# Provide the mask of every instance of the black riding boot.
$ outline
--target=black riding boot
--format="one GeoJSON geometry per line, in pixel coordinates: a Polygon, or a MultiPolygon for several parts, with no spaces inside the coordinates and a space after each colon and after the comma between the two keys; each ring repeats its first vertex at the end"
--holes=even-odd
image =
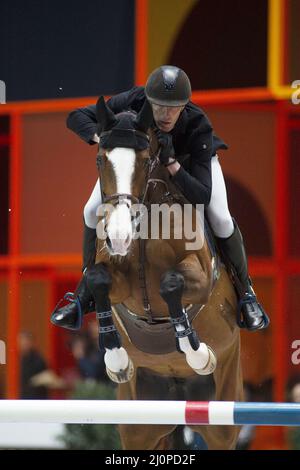
{"type": "Polygon", "coordinates": [[[51,322],[58,326],[73,330],[76,330],[81,328],[84,313],[85,314],[95,311],[95,306],[93,298],[87,286],[86,279],[84,273],[85,269],[95,263],[96,249],[96,229],[92,229],[84,224],[83,256],[83,275],[74,293],[69,292],[65,294],[64,298],[58,303],[51,316],[51,322]],[[58,308],[64,300],[68,301],[69,303],[62,307],[58,308]]]}
{"type": "Polygon", "coordinates": [[[248,267],[246,254],[242,235],[234,219],[234,233],[228,238],[216,238],[219,247],[223,256],[224,261],[229,268],[233,276],[235,286],[239,299],[237,322],[239,327],[248,329],[249,330],[256,330],[266,328],[269,324],[269,319],[262,307],[258,302],[248,273],[248,267]]]}

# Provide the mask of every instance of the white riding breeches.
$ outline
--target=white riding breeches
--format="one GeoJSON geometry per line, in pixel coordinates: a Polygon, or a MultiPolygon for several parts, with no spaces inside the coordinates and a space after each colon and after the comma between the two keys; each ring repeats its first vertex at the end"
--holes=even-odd
{"type": "Polygon", "coordinates": [[[86,225],[90,228],[96,229],[98,223],[97,210],[102,200],[100,188],[100,182],[98,178],[91,195],[84,208],[84,220],[86,225]]]}
{"type": "Polygon", "coordinates": [[[227,238],[233,234],[234,226],[230,212],[228,207],[226,186],[221,166],[218,159],[218,155],[213,156],[211,161],[212,183],[212,189],[211,198],[208,206],[207,207],[207,216],[212,229],[215,235],[220,238],[227,238]]]}
{"type": "MultiPolygon", "coordinates": [[[[212,177],[212,191],[210,203],[207,207],[207,214],[212,230],[217,237],[224,238],[228,238],[233,233],[234,229],[233,221],[228,208],[227,195],[225,183],[220,163],[216,154],[212,159],[211,163],[212,177]]],[[[98,208],[101,203],[101,198],[100,183],[98,179],[90,197],[84,208],[84,217],[85,223],[88,227],[96,229],[98,221],[98,218],[96,214],[98,208]]]]}

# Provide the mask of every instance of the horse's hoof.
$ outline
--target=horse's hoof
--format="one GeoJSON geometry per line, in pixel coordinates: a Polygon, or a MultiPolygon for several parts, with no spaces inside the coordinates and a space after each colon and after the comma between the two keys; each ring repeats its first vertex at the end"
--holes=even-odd
{"type": "Polygon", "coordinates": [[[132,378],[134,374],[134,366],[132,361],[129,357],[128,360],[128,365],[126,369],[115,372],[112,371],[106,367],[106,371],[109,378],[114,382],[119,384],[129,382],[132,378]]]}
{"type": "Polygon", "coordinates": [[[198,369],[194,369],[195,372],[199,375],[208,375],[214,372],[216,368],[217,363],[217,359],[215,354],[213,350],[208,346],[207,347],[209,354],[209,358],[207,363],[204,368],[198,369]]]}

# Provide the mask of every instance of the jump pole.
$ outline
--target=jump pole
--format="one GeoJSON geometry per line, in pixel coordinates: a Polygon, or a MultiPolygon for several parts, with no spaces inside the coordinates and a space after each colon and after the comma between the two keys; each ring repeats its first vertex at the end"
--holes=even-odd
{"type": "Polygon", "coordinates": [[[211,401],[207,402],[179,401],[111,400],[0,400],[0,423],[23,423],[28,422],[51,423],[105,424],[149,424],[226,425],[243,425],[247,424],[271,426],[300,426],[300,404],[288,403],[268,403],[211,401]]]}

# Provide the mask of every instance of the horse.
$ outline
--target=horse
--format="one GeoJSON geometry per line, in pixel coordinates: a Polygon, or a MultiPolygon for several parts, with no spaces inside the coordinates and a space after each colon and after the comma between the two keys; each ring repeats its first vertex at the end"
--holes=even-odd
{"type": "MultiPolygon", "coordinates": [[[[159,223],[159,234],[153,237],[134,236],[145,221],[151,228],[153,210],[162,205],[182,207],[188,203],[173,183],[167,170],[159,161],[159,148],[155,134],[151,129],[153,118],[151,107],[147,100],[139,113],[127,111],[115,115],[106,104],[104,98],[100,96],[96,108],[100,139],[97,161],[102,199],[98,214],[99,218],[96,262],[86,270],[87,284],[94,298],[99,326],[99,346],[106,351],[104,357],[108,377],[118,384],[117,399],[123,400],[164,399],[242,401],[243,389],[240,356],[240,333],[236,323],[237,297],[232,280],[218,253],[205,236],[194,247],[187,249],[187,236],[179,238],[172,233],[169,237],[163,238],[161,223],[159,223]],[[208,398],[197,384],[197,377],[204,382],[211,377],[214,387],[208,398]],[[140,210],[135,212],[131,209],[137,204],[140,210]]],[[[169,449],[176,426],[168,424],[143,426],[122,424],[118,427],[123,449],[169,449]]],[[[192,430],[201,435],[210,449],[234,449],[239,431],[237,426],[195,426],[192,430]]],[[[203,231],[204,227],[198,224],[197,209],[192,206],[188,216],[193,227],[203,231]]],[[[170,228],[176,228],[175,216],[170,216],[170,228]]]]}

